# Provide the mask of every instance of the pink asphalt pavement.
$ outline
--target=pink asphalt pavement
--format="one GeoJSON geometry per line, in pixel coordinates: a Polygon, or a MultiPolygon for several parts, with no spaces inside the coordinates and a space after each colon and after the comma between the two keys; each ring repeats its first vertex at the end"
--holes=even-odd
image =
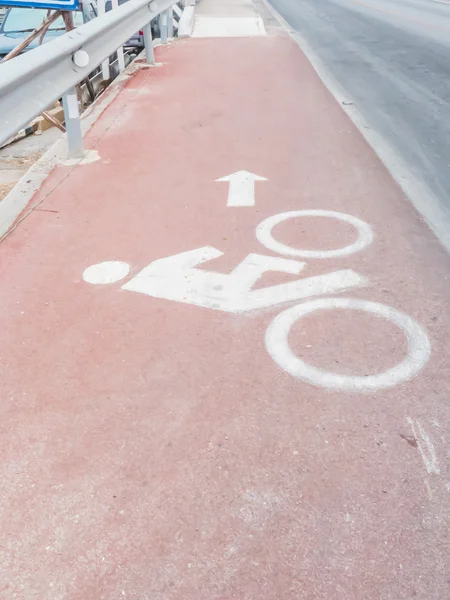
{"type": "MultiPolygon", "coordinates": [[[[252,39],[190,39],[158,50],[159,67],[138,70],[97,122],[85,141],[100,157],[86,165],[56,167],[32,202],[43,201],[1,245],[1,533],[0,598],[7,600],[338,600],[442,600],[450,598],[449,338],[450,334],[449,258],[288,35],[273,30],[270,36],[252,39]],[[288,336],[277,316],[311,298],[249,309],[224,309],[221,283],[201,297],[214,308],[192,304],[198,290],[186,274],[179,301],[122,288],[153,261],[208,246],[224,253],[197,268],[227,275],[250,254],[273,257],[274,268],[254,285],[256,289],[349,269],[362,285],[317,296],[336,299],[295,320],[288,336]],[[366,222],[374,235],[355,253],[305,256],[281,254],[257,241],[256,226],[272,215],[301,210],[337,211],[366,222]],[[255,206],[226,206],[230,183],[215,180],[244,169],[268,180],[255,182],[255,206]],[[297,359],[343,379],[306,380],[275,361],[284,339],[297,359]],[[104,261],[122,261],[131,267],[125,279],[104,285],[89,283],[86,268],[104,261]],[[416,328],[409,336],[386,316],[361,310],[365,300],[408,314],[416,328]],[[390,370],[414,353],[411,370],[379,380],[370,377],[390,370]],[[295,260],[306,263],[301,274],[294,274],[295,260]],[[345,311],[337,299],[353,298],[345,311]],[[355,381],[354,389],[335,383],[355,381]]],[[[329,251],[343,248],[359,239],[354,224],[329,216],[302,215],[277,224],[272,237],[290,248],[329,251]]],[[[157,278],[170,280],[173,269],[164,262],[157,278]]],[[[245,268],[230,283],[241,286],[245,268]]]]}

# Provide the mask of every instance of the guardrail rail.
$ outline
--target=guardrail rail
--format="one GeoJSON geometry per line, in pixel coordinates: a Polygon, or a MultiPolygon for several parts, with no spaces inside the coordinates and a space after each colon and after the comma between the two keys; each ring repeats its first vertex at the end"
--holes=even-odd
{"type": "Polygon", "coordinates": [[[0,65],[0,146],[5,143],[55,101],[62,97],[63,102],[70,157],[80,158],[84,155],[79,109],[75,87],[131,37],[136,31],[143,30],[147,64],[154,64],[153,43],[150,22],[156,17],[160,17],[161,41],[165,44],[173,29],[173,14],[172,7],[176,2],[172,0],[130,0],[115,9],[71,31],[48,43],[16,57],[0,65]]]}

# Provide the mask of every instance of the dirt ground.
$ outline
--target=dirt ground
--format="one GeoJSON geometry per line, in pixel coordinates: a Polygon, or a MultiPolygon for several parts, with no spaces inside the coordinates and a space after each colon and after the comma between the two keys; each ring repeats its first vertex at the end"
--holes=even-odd
{"type": "Polygon", "coordinates": [[[61,133],[54,128],[45,131],[40,135],[32,134],[20,140],[0,149],[0,201],[2,201],[15,185],[29,169],[52,144],[60,137],[61,133]]]}

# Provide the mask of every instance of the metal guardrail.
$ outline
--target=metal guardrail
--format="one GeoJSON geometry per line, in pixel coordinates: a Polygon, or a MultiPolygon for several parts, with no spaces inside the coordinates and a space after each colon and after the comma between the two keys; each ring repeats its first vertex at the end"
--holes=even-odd
{"type": "Polygon", "coordinates": [[[154,63],[153,46],[150,21],[160,14],[162,41],[167,41],[167,35],[172,19],[172,6],[175,0],[130,0],[116,9],[81,26],[48,43],[10,60],[0,65],[0,145],[6,142],[56,100],[63,97],[70,154],[77,157],[82,156],[83,150],[77,100],[74,87],[84,79],[107,58],[111,55],[137,31],[143,29],[147,62],[154,63]]]}

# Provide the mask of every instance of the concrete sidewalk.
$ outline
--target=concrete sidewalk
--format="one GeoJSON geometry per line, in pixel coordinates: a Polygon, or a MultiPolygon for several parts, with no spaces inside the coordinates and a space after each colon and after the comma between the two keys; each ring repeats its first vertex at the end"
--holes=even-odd
{"type": "Polygon", "coordinates": [[[450,320],[449,259],[297,47],[281,28],[265,27],[266,36],[186,39],[157,50],[158,67],[138,70],[90,131],[86,143],[98,159],[88,164],[55,167],[33,200],[34,210],[2,244],[1,328],[1,528],[0,597],[9,600],[280,600],[443,599],[449,597],[449,349],[450,320]]]}
{"type": "Polygon", "coordinates": [[[238,37],[242,36],[249,37],[265,35],[264,21],[251,0],[202,0],[198,6],[196,11],[194,28],[192,37],[238,37]]]}

